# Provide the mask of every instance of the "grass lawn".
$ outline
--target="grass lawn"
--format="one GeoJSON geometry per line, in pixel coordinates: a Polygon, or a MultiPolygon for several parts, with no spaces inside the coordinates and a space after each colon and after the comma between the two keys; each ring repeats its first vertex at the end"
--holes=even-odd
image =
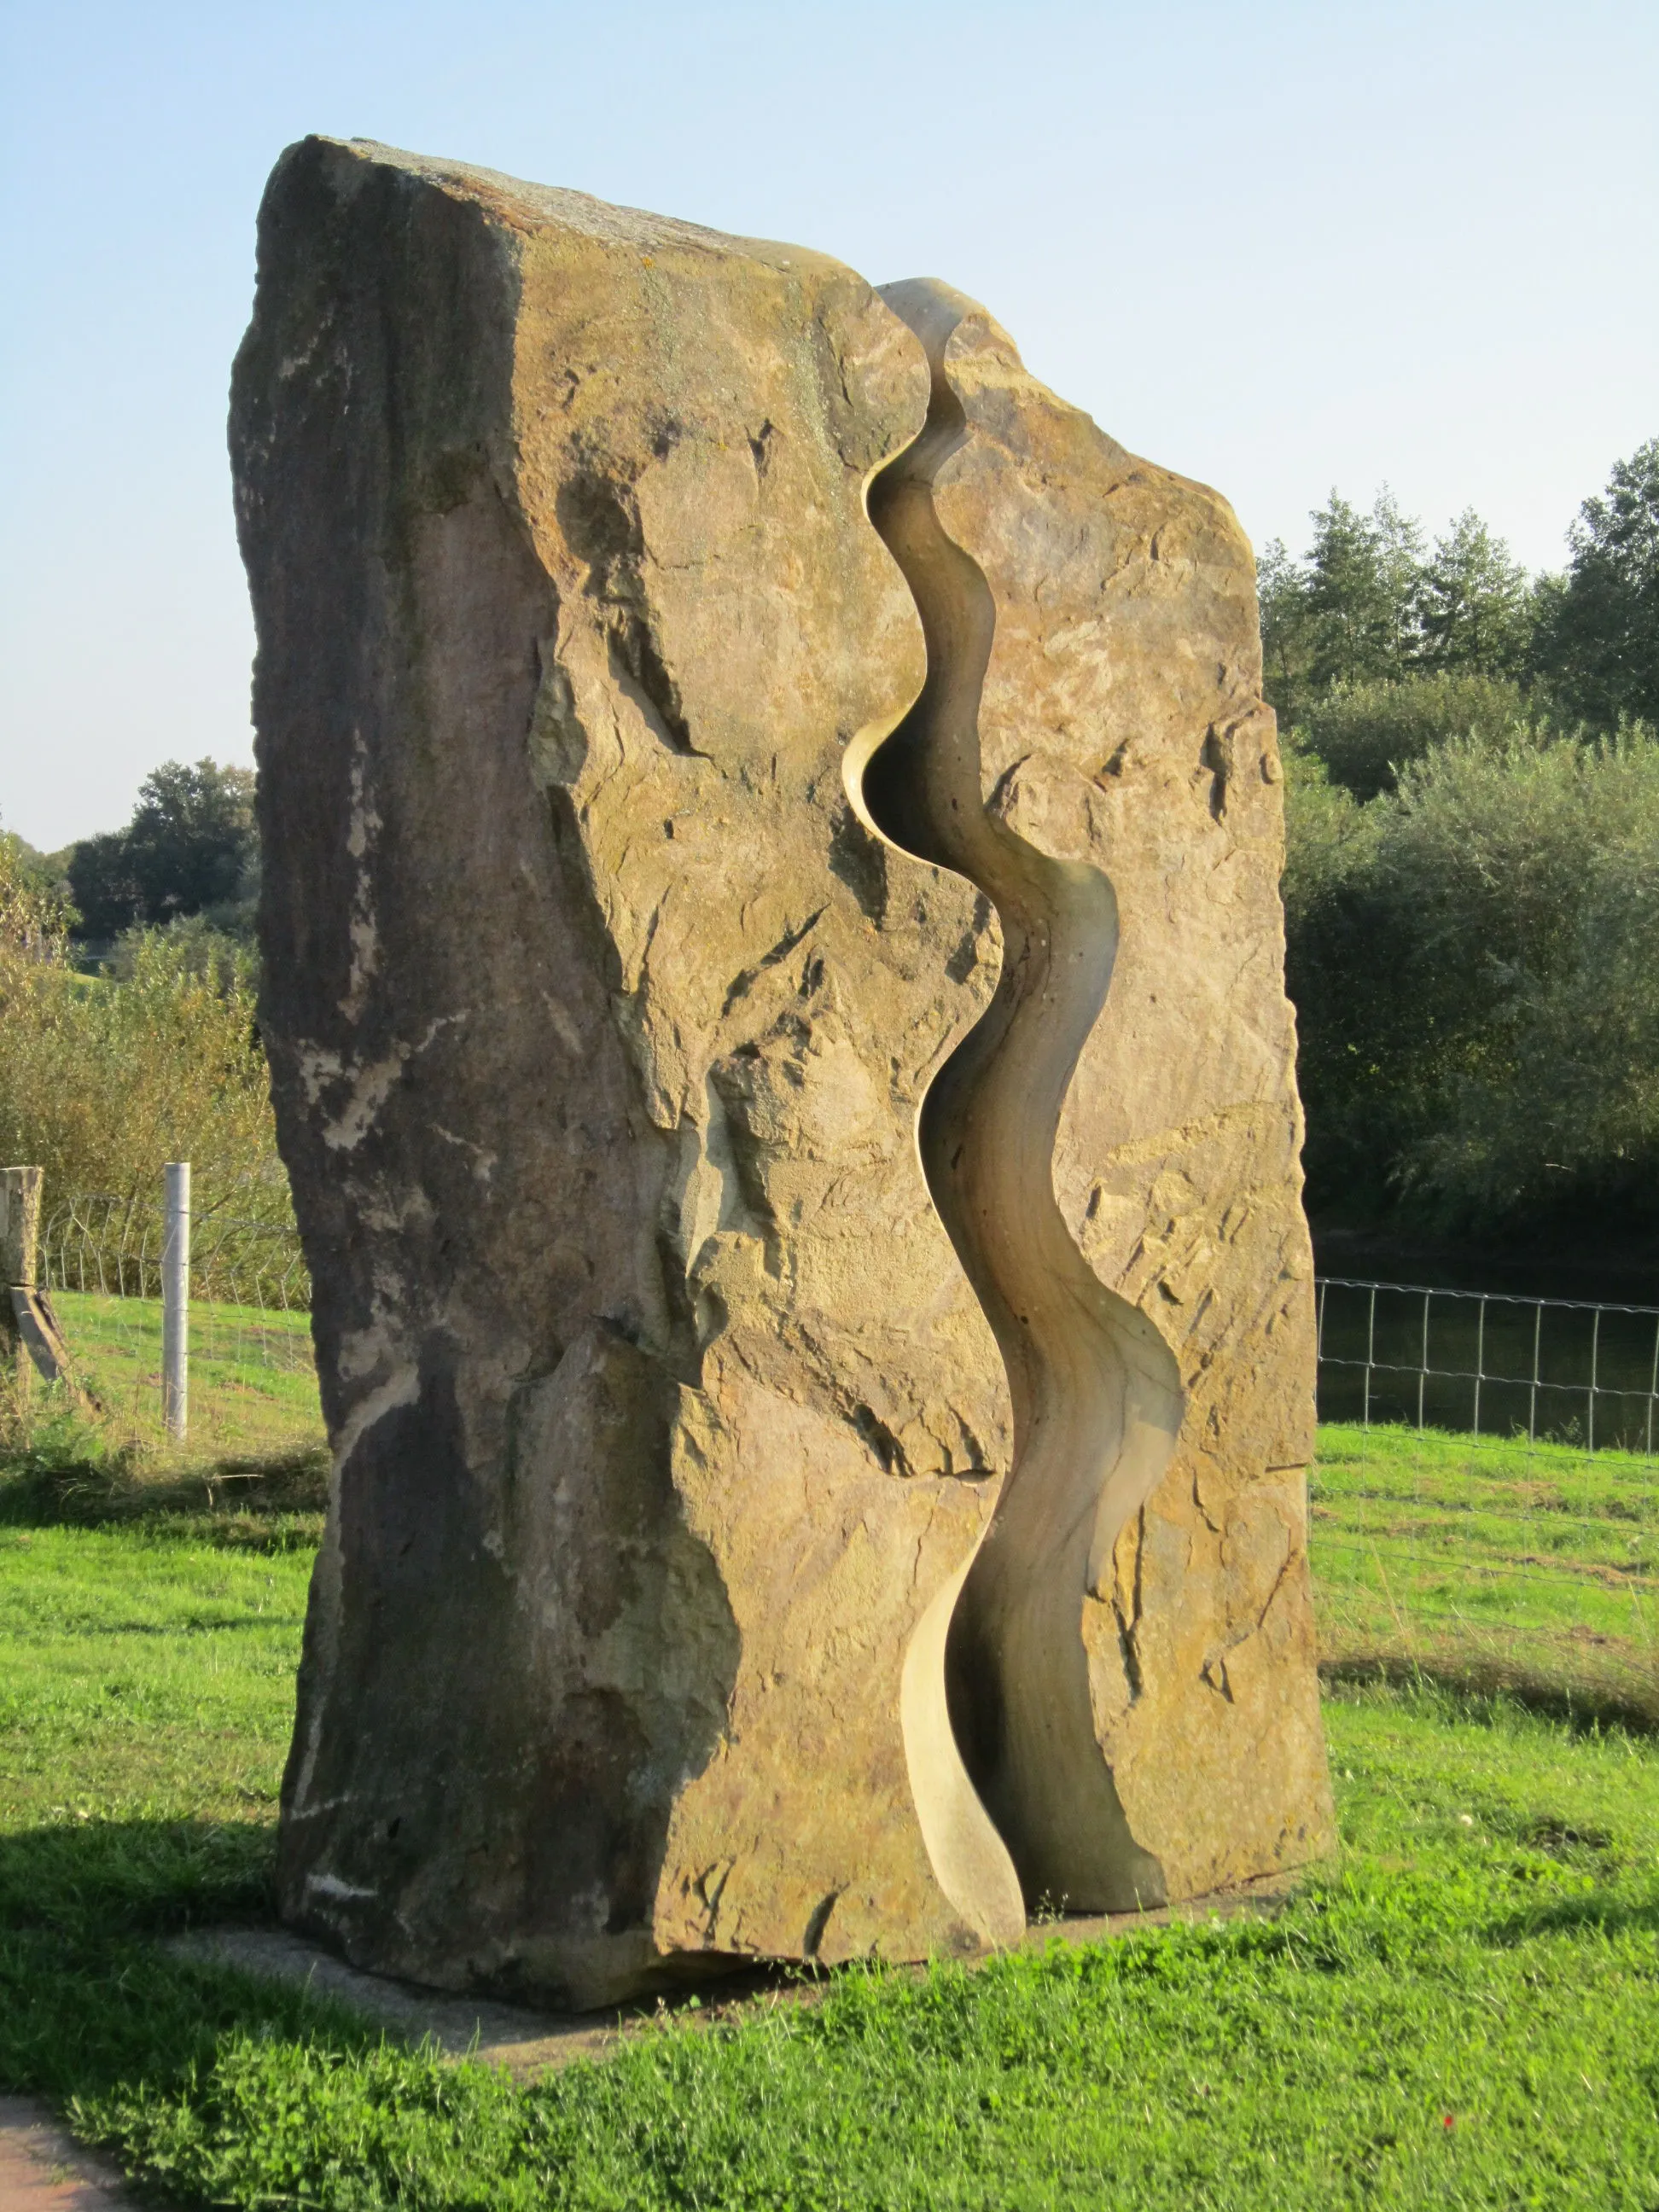
{"type": "MultiPolygon", "coordinates": [[[[320,1437],[322,1426],[307,1314],[198,1300],[190,1307],[190,1449],[196,1456],[252,1455],[296,1449],[320,1437]]],[[[100,1400],[111,1435],[149,1450],[161,1447],[161,1305],[160,1300],[55,1291],[52,1299],[81,1378],[100,1400]]]]}
{"type": "Polygon", "coordinates": [[[0,1490],[0,2087],[43,2091],[161,2196],[179,2206],[730,2208],[1131,2208],[1659,2207],[1659,1739],[1421,1683],[1339,1686],[1327,1708],[1343,1851],[1276,1921],[1156,1930],[1113,1945],[1014,1954],[972,1972],[840,1972],[815,2006],[756,2005],[711,2032],[678,2023],[645,2033],[614,2058],[519,2088],[486,2068],[443,2064],[293,1992],[167,1958],[155,1938],[185,1923],[261,1913],[315,1518],[292,1512],[178,1510],[115,1526],[59,1525],[27,1480],[0,1490]]]}
{"type": "Polygon", "coordinates": [[[1329,1659],[1385,1657],[1463,1669],[1522,1688],[1571,1690],[1585,1698],[1627,1705],[1659,1724],[1659,1460],[1623,1453],[1389,1427],[1325,1425],[1320,1431],[1319,1462],[1310,1486],[1311,1552],[1321,1601],[1322,1645],[1329,1659]]]}

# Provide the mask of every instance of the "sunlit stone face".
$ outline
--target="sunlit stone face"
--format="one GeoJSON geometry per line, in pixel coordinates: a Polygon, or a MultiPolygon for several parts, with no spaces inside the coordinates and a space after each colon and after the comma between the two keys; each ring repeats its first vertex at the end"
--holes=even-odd
{"type": "Polygon", "coordinates": [[[262,216],[260,294],[236,369],[232,430],[242,538],[258,617],[265,1008],[280,1129],[317,1290],[317,1349],[338,1474],[313,1594],[282,1829],[283,1911],[385,1971],[598,2002],[732,1960],[969,1953],[1017,1936],[1031,1905],[1148,1903],[1295,1863],[1323,1846],[1328,1815],[1313,1680],[1299,1482],[1311,1415],[1310,1291],[1275,885],[1279,832],[1247,549],[1219,500],[1136,461],[1030,380],[984,312],[933,286],[876,291],[839,264],[376,148],[308,141],[278,164],[262,216]]]}

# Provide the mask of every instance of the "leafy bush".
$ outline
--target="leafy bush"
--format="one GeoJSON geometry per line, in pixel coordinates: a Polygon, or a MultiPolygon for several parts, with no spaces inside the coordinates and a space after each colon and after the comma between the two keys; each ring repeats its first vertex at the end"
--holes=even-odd
{"type": "MultiPolygon", "coordinates": [[[[1538,823],[1541,884],[1516,887],[1502,902],[1516,918],[1508,948],[1500,936],[1485,958],[1494,996],[1492,1041],[1448,1085],[1445,1122],[1419,1140],[1407,1170],[1464,1218],[1497,1218],[1554,1206],[1567,1194],[1639,1216],[1653,1213],[1659,1172],[1659,742],[1644,732],[1587,751],[1557,746],[1518,783],[1536,782],[1530,812],[1556,816],[1547,830],[1538,823]]],[[[1455,835],[1462,815],[1477,840],[1497,809],[1474,761],[1455,763],[1463,788],[1436,794],[1455,835]]],[[[1482,860],[1495,876],[1511,859],[1502,839],[1489,838],[1482,860]]]]}
{"type": "Polygon", "coordinates": [[[1513,678],[1475,671],[1438,671],[1396,679],[1337,686],[1304,705],[1297,726],[1298,742],[1324,763],[1332,779],[1364,800],[1395,787],[1398,769],[1424,758],[1436,746],[1458,738],[1472,738],[1488,746],[1525,737],[1535,727],[1523,690],[1513,678]]]}
{"type": "Polygon", "coordinates": [[[250,960],[245,951],[196,925],[133,932],[121,945],[113,977],[82,976],[68,963],[63,907],[27,879],[14,857],[0,845],[0,1149],[7,1160],[44,1166],[49,1206],[57,1195],[97,1190],[126,1198],[153,1194],[166,1160],[191,1159],[201,1207],[235,1194],[239,1209],[260,1218],[287,1218],[288,1188],[276,1151],[264,1056],[257,1034],[250,960]]]}
{"type": "Polygon", "coordinates": [[[1659,1158],[1659,965],[1651,956],[1659,908],[1659,736],[1633,726],[1600,744],[1513,735],[1495,744],[1471,737],[1441,745],[1401,769],[1399,789],[1361,805],[1304,750],[1290,752],[1291,856],[1285,881],[1291,992],[1299,1012],[1313,1204],[1361,1214],[1400,1200],[1449,1224],[1497,1229],[1568,1205],[1622,1216],[1654,1210],[1659,1158]]]}

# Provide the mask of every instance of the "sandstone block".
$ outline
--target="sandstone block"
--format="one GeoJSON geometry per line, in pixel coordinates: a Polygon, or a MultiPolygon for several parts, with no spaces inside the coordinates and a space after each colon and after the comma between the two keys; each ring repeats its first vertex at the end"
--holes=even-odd
{"type": "Polygon", "coordinates": [[[1033,381],[984,312],[933,286],[872,289],[836,262],[364,144],[308,140],[283,157],[263,209],[257,308],[236,366],[230,436],[257,627],[264,1005],[279,1130],[316,1287],[315,1338],[337,1477],[312,1599],[281,1835],[283,1911],[365,1966],[589,2005],[729,1960],[967,1953],[1011,1939],[1043,1894],[1088,1910],[1176,1896],[1311,1856],[1329,1823],[1312,1666],[1301,1481],[1311,1420],[1311,1300],[1276,884],[1281,828],[1248,547],[1218,497],[1136,461],[1033,381]]]}

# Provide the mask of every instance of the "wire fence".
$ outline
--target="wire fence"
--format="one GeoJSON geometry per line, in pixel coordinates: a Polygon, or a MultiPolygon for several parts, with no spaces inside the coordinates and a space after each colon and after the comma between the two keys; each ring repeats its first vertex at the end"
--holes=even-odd
{"type": "MultiPolygon", "coordinates": [[[[1320,1443],[1310,1482],[1310,1549],[1322,1658],[1334,1666],[1426,1665],[1575,1689],[1659,1711],[1659,1309],[1482,1294],[1331,1278],[1317,1282],[1320,1443]]],[[[310,1283],[293,1225],[239,1211],[233,1200],[198,1212],[191,1240],[188,1321],[191,1453],[252,1460],[312,1447],[323,1433],[309,1328],[310,1283]]],[[[104,1418],[141,1443],[162,1446],[162,1203],[83,1194],[46,1208],[40,1273],[79,1372],[104,1418]]]]}
{"type": "Polygon", "coordinates": [[[1316,1285],[1321,1417],[1327,1419],[1392,1422],[1497,1436],[1653,1455],[1659,1397],[1659,1308],[1534,1298],[1326,1278],[1316,1285]]]}
{"type": "MultiPolygon", "coordinates": [[[[234,1458],[284,1453],[315,1442],[322,1431],[309,1322],[311,1285],[294,1225],[238,1212],[235,1195],[196,1212],[190,1243],[188,1355],[191,1385],[190,1446],[193,1454],[234,1458]]],[[[158,1445],[164,1437],[162,1266],[166,1224],[159,1189],[154,1197],[76,1194],[46,1206],[39,1256],[40,1279],[52,1302],[75,1364],[76,1375],[105,1419],[140,1444],[158,1445]]]]}
{"type": "MultiPolygon", "coordinates": [[[[104,1194],[74,1196],[47,1210],[40,1242],[41,1279],[52,1292],[159,1300],[165,1226],[161,1200],[104,1194]]],[[[309,1312],[312,1290],[295,1228],[289,1223],[246,1218],[235,1212],[209,1206],[194,1212],[189,1261],[192,1299],[289,1314],[309,1312]]]]}
{"type": "Polygon", "coordinates": [[[1454,1667],[1499,1681],[1547,1683],[1659,1715],[1659,1309],[1328,1279],[1317,1283],[1320,1450],[1310,1483],[1310,1540],[1323,1655],[1334,1664],[1382,1661],[1454,1667]]]}

